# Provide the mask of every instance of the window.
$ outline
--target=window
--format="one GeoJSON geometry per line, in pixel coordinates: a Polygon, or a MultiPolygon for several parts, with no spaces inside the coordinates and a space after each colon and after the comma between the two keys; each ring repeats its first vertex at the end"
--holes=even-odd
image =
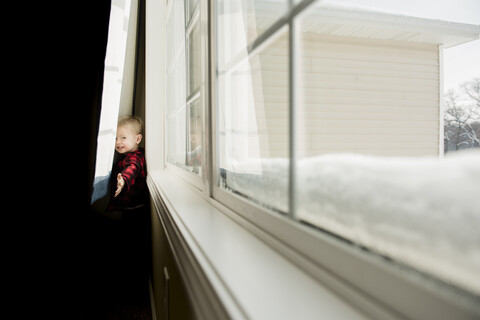
{"type": "Polygon", "coordinates": [[[202,151],[203,133],[203,106],[201,88],[203,84],[203,68],[202,61],[199,8],[198,1],[172,1],[168,3],[166,31],[167,35],[166,94],[167,162],[199,176],[202,176],[202,163],[203,155],[202,151]]]}
{"type": "MultiPolygon", "coordinates": [[[[478,182],[465,176],[472,170],[478,172],[479,154],[443,159],[443,139],[441,127],[441,50],[438,37],[418,41],[418,35],[411,34],[411,28],[419,25],[420,18],[402,20],[401,16],[359,8],[349,9],[327,2],[303,1],[293,9],[289,9],[287,1],[217,1],[215,33],[216,41],[216,132],[215,136],[217,175],[216,197],[236,208],[240,207],[238,197],[260,206],[270,212],[286,216],[315,230],[325,231],[383,257],[388,258],[475,295],[480,294],[479,264],[480,240],[475,229],[480,224],[478,182]]],[[[422,21],[440,27],[443,22],[422,21]]]]}
{"type": "Polygon", "coordinates": [[[223,178],[222,187],[234,191],[244,190],[241,194],[272,209],[286,212],[288,205],[288,139],[289,135],[288,116],[288,28],[283,28],[275,38],[268,44],[261,43],[261,48],[247,48],[250,39],[253,43],[257,38],[254,34],[259,33],[255,26],[264,25],[261,20],[243,20],[243,16],[254,17],[262,16],[252,8],[247,8],[244,13],[240,2],[227,2],[239,12],[231,12],[232,8],[225,5],[224,10],[229,10],[227,15],[220,11],[218,34],[219,61],[217,73],[218,98],[217,103],[218,120],[217,124],[218,164],[223,178]],[[274,176],[282,178],[282,186],[278,189],[268,187],[273,181],[274,176]],[[238,41],[231,42],[230,31],[238,41]],[[269,197],[261,196],[272,191],[269,197]],[[256,181],[251,181],[250,177],[256,177],[256,181]],[[243,42],[244,48],[237,48],[243,42]],[[277,162],[282,165],[275,166],[277,162]]]}
{"type": "MultiPolygon", "coordinates": [[[[201,24],[207,2],[170,0],[167,5],[166,110],[166,155],[168,164],[192,173],[188,178],[202,176],[208,196],[228,207],[312,261],[328,270],[335,269],[316,248],[317,240],[325,235],[371,255],[432,282],[475,302],[480,294],[479,263],[480,248],[478,232],[480,200],[478,178],[479,152],[444,158],[444,135],[442,107],[442,65],[443,49],[473,40],[480,32],[478,27],[441,21],[429,14],[417,17],[388,12],[387,8],[352,6],[346,1],[217,0],[210,3],[210,51],[207,56],[206,29],[201,24]],[[211,87],[204,86],[209,76],[211,87]]],[[[380,300],[381,294],[354,284],[380,300]]],[[[341,275],[347,282],[356,277],[341,275]]]]}
{"type": "Polygon", "coordinates": [[[117,125],[117,120],[119,116],[127,115],[132,113],[132,109],[131,102],[134,96],[133,87],[135,63],[134,59],[135,55],[131,53],[132,49],[136,45],[128,46],[129,43],[135,44],[135,40],[137,29],[137,6],[135,2],[131,1],[121,1],[113,4],[110,14],[110,24],[105,62],[103,85],[101,114],[100,119],[97,146],[94,185],[94,189],[91,200],[92,204],[96,201],[105,197],[108,190],[108,184],[113,162],[115,150],[115,140],[117,125]]]}

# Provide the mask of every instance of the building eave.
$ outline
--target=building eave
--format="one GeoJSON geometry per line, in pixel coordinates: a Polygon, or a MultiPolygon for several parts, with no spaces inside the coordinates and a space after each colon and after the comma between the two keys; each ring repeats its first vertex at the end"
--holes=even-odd
{"type": "Polygon", "coordinates": [[[428,19],[398,14],[388,13],[355,8],[338,7],[330,5],[322,5],[313,9],[313,14],[309,15],[307,19],[309,23],[311,32],[323,34],[390,40],[436,44],[448,48],[464,43],[480,39],[480,26],[439,20],[428,19]]]}

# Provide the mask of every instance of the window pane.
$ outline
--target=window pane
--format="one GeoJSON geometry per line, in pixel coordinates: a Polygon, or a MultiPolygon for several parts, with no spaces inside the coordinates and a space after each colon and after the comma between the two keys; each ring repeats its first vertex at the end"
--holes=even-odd
{"type": "Polygon", "coordinates": [[[187,130],[186,125],[186,111],[184,106],[167,118],[167,130],[168,136],[167,147],[168,145],[167,161],[175,165],[186,168],[186,134],[187,130]]]}
{"type": "Polygon", "coordinates": [[[189,0],[187,1],[188,5],[188,20],[190,20],[196,11],[197,7],[199,1],[197,0],[189,0]]]}
{"type": "Polygon", "coordinates": [[[219,68],[223,69],[225,65],[229,64],[245,56],[245,50],[252,42],[285,13],[288,7],[288,0],[217,0],[217,36],[218,50],[217,55],[219,68]]]}
{"type": "Polygon", "coordinates": [[[202,71],[201,58],[201,50],[200,23],[200,19],[196,19],[196,21],[191,32],[188,36],[188,64],[189,70],[188,74],[189,78],[189,87],[188,96],[194,93],[200,89],[202,71]]]}
{"type": "MultiPolygon", "coordinates": [[[[439,159],[442,143],[439,128],[440,119],[439,52],[437,44],[404,42],[411,34],[405,32],[401,41],[387,38],[394,33],[385,31],[385,24],[371,22],[365,29],[354,28],[354,21],[346,21],[341,8],[330,10],[314,7],[299,19],[297,67],[299,116],[296,136],[299,156],[297,183],[297,218],[312,225],[336,234],[363,247],[467,289],[480,293],[480,283],[474,283],[480,269],[480,233],[476,230],[480,224],[479,206],[480,184],[468,177],[468,172],[478,172],[479,156],[439,159]]],[[[359,20],[368,16],[357,14],[359,20]]]]}
{"type": "Polygon", "coordinates": [[[186,8],[184,0],[176,0],[172,5],[167,20],[166,93],[166,121],[167,162],[201,176],[203,129],[203,105],[201,97],[202,75],[203,70],[202,61],[199,9],[198,1],[189,1],[186,8]],[[186,10],[189,10],[187,18],[195,20],[189,20],[187,26],[185,22],[186,10]]]}
{"type": "Polygon", "coordinates": [[[269,208],[286,213],[288,209],[288,118],[288,33],[285,28],[275,40],[271,42],[257,54],[251,56],[231,69],[226,70],[220,73],[217,78],[218,98],[218,119],[217,126],[218,162],[222,187],[253,200],[269,208]],[[271,188],[275,185],[280,188],[271,188]]]}
{"type": "Polygon", "coordinates": [[[187,157],[187,163],[189,167],[191,167],[192,172],[201,175],[202,158],[202,154],[203,128],[203,118],[201,104],[200,99],[197,99],[196,101],[189,105],[189,138],[187,157]]]}

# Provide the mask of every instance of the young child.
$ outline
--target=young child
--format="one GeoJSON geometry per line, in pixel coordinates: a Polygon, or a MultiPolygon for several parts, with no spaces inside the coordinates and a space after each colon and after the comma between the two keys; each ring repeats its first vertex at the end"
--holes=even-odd
{"type": "Polygon", "coordinates": [[[120,158],[114,165],[112,169],[111,182],[111,193],[110,202],[106,211],[119,211],[135,209],[143,207],[146,203],[147,196],[146,175],[146,166],[143,148],[138,148],[142,138],[142,132],[143,122],[139,117],[131,116],[119,117],[117,129],[115,148],[120,158]]]}

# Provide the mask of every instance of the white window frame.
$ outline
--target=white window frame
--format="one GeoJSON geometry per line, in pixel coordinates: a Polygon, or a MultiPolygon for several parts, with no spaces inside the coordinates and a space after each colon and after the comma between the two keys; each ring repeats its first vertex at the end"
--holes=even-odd
{"type": "MultiPolygon", "coordinates": [[[[302,225],[295,220],[295,185],[297,153],[293,135],[289,133],[289,146],[289,218],[274,213],[241,197],[226,191],[217,185],[213,185],[213,198],[253,224],[244,223],[244,226],[266,241],[320,281],[327,284],[362,310],[379,318],[389,317],[397,313],[413,319],[424,319],[432,316],[432,311],[424,307],[427,300],[431,309],[435,309],[435,317],[455,318],[468,317],[468,312],[463,314],[461,297],[446,297],[449,293],[434,279],[420,274],[406,275],[410,272],[414,274],[415,270],[405,271],[402,266],[392,264],[375,255],[367,254],[352,244],[341,240],[335,239],[329,234],[302,225]],[[367,295],[382,303],[377,304],[365,298],[367,295]]],[[[289,26],[289,132],[295,132],[296,118],[295,108],[296,102],[295,58],[296,56],[295,19],[308,6],[317,1],[305,0],[295,5],[293,9],[271,26],[248,47],[249,54],[261,46],[285,26],[289,26]]],[[[219,169],[216,162],[213,162],[214,181],[217,181],[219,169]]],[[[215,97],[215,80],[212,80],[211,96],[215,97]]],[[[216,25],[214,10],[210,16],[212,26],[216,25]]],[[[218,149],[213,138],[213,147],[214,159],[218,159],[215,153],[218,149]]],[[[211,45],[210,51],[215,61],[215,44],[211,45]]],[[[216,101],[212,98],[211,105],[212,110],[216,109],[216,101]]],[[[215,27],[212,27],[211,39],[215,39],[215,27]]],[[[215,66],[212,62],[211,74],[216,75],[215,66]]],[[[242,223],[242,219],[231,217],[242,223]]],[[[211,111],[214,118],[215,112],[211,111]]]]}
{"type": "MultiPolygon", "coordinates": [[[[457,294],[444,289],[440,283],[411,270],[407,272],[401,265],[397,265],[371,254],[366,254],[363,249],[325,233],[314,230],[295,221],[294,217],[287,217],[270,212],[264,208],[219,188],[216,184],[218,171],[216,162],[215,123],[216,97],[215,74],[215,8],[211,1],[200,0],[202,49],[202,61],[207,67],[208,72],[203,72],[204,82],[201,91],[204,108],[203,162],[204,174],[200,177],[169,164],[164,151],[164,169],[185,181],[191,186],[179,184],[174,188],[191,190],[192,185],[197,192],[215,212],[227,216],[295,265],[357,308],[371,317],[381,319],[400,319],[404,318],[419,319],[433,318],[438,319],[469,319],[477,317],[479,311],[457,294]]],[[[284,26],[288,25],[290,29],[289,62],[290,71],[295,67],[295,47],[294,43],[295,17],[315,0],[304,0],[294,5],[290,0],[293,9],[283,16],[252,44],[248,51],[253,51],[284,26]]],[[[160,180],[158,170],[149,169],[150,173],[149,185],[159,191],[153,194],[162,205],[165,215],[162,219],[169,219],[175,232],[182,236],[182,226],[188,229],[188,223],[181,219],[182,213],[170,197],[166,187],[160,180]]],[[[294,73],[290,72],[290,128],[295,125],[294,73]]],[[[295,144],[290,142],[290,152],[291,162],[289,176],[295,178],[295,161],[296,157],[295,144]]],[[[294,181],[289,190],[289,199],[295,199],[294,181]]],[[[292,211],[294,212],[295,202],[290,200],[292,211]]],[[[195,238],[195,234],[191,232],[188,236],[195,238]]],[[[189,245],[183,241],[185,250],[189,245]]],[[[166,78],[162,74],[163,84],[166,78]]],[[[165,35],[161,35],[164,42],[165,35]]]]}
{"type": "MultiPolygon", "coordinates": [[[[192,15],[191,21],[185,26],[185,43],[184,47],[185,55],[185,80],[186,90],[185,95],[186,101],[184,102],[186,115],[188,115],[188,106],[198,100],[202,103],[203,110],[206,104],[203,98],[205,95],[205,81],[203,81],[200,89],[188,94],[189,86],[188,59],[189,59],[188,52],[188,42],[187,40],[192,32],[194,25],[200,18],[199,8],[201,7],[199,2],[198,7],[192,15]]],[[[205,177],[197,175],[192,173],[169,162],[167,158],[167,151],[164,147],[164,159],[165,169],[185,180],[187,180],[199,190],[204,190],[205,182],[205,177]]],[[[168,17],[171,13],[175,1],[168,1],[163,4],[165,7],[165,22],[161,29],[166,33],[168,21],[168,17]]],[[[184,22],[187,24],[187,14],[189,2],[185,0],[184,7],[184,11],[185,17],[184,22]]],[[[166,95],[164,95],[164,106],[168,103],[166,100],[166,95]]],[[[205,158],[205,148],[203,148],[203,154],[202,158],[205,158]]],[[[164,63],[166,73],[167,62],[165,60],[164,63]]],[[[204,68],[201,71],[203,77],[205,75],[204,68]]],[[[203,55],[200,61],[205,61],[203,55]]],[[[186,125],[186,129],[188,132],[188,122],[186,125]]],[[[166,131],[164,135],[168,138],[166,131]]],[[[165,119],[166,117],[166,107],[165,110],[165,119]]],[[[167,58],[166,54],[164,59],[168,59],[167,58]]],[[[188,139],[184,142],[187,143],[188,139]]]]}

